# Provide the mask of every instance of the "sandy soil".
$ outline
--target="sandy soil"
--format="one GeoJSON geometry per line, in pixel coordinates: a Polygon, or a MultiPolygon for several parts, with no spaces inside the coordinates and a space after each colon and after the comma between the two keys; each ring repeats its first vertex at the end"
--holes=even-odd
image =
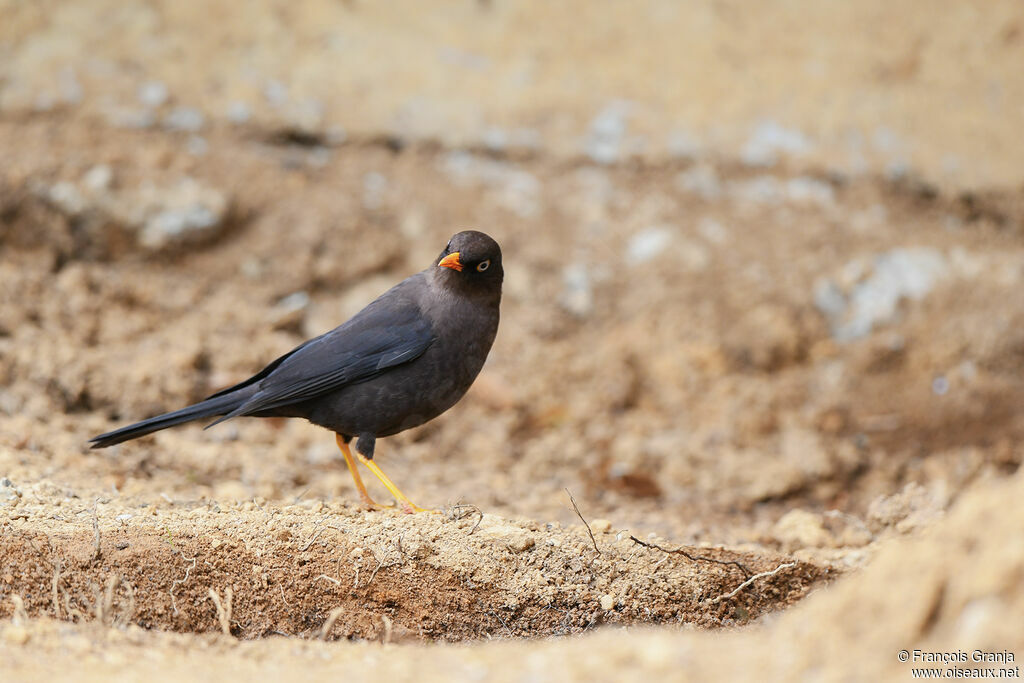
{"type": "Polygon", "coordinates": [[[910,41],[878,41],[892,22],[869,4],[810,15],[800,40],[766,37],[806,14],[800,2],[772,15],[755,39],[756,13],[709,3],[682,17],[667,4],[588,15],[586,40],[553,41],[578,15],[490,3],[382,10],[359,3],[311,4],[304,13],[271,3],[248,24],[209,20],[226,7],[138,3],[118,9],[95,3],[0,4],[0,426],[0,659],[16,680],[45,680],[73,669],[83,680],[211,678],[257,671],[315,677],[646,679],[653,677],[909,678],[898,649],[1024,651],[1019,580],[1023,568],[1019,466],[1024,454],[1024,179],[1019,175],[1024,17],[1010,3],[939,19],[911,3],[901,9],[910,41]],[[187,403],[242,379],[304,339],[333,327],[400,278],[425,266],[455,229],[481,227],[503,244],[507,275],[498,341],[470,396],[436,422],[379,443],[377,460],[416,502],[440,509],[436,516],[362,511],[331,434],[297,421],[255,420],[183,427],[98,452],[86,449],[88,436],[187,403]],[[708,71],[666,67],[658,57],[706,62],[708,71]],[[691,73],[684,93],[663,86],[670,74],[691,73]],[[590,40],[619,45],[614,68],[590,40]]]}
{"type": "Polygon", "coordinates": [[[910,680],[912,664],[899,662],[899,649],[1000,656],[1019,655],[1010,663],[973,663],[974,671],[1006,669],[1011,677],[1019,677],[1021,595],[1019,578],[1024,567],[1024,550],[1019,533],[1024,479],[1018,475],[1012,481],[979,485],[965,492],[944,521],[918,538],[885,544],[869,567],[808,598],[774,620],[733,632],[605,627],[580,637],[458,645],[390,644],[395,632],[384,631],[380,639],[338,643],[279,637],[244,642],[224,635],[179,635],[127,626],[104,626],[96,621],[74,626],[48,618],[26,619],[3,627],[0,651],[6,667],[21,680],[50,680],[76,670],[80,680],[222,680],[229,677],[272,676],[281,680],[496,680],[640,681],[659,680],[791,680],[798,674],[815,681],[910,680]]]}

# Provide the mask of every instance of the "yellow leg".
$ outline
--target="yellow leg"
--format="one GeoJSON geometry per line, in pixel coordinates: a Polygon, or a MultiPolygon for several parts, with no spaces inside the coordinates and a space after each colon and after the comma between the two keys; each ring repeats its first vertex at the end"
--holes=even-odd
{"type": "Polygon", "coordinates": [[[423,508],[416,505],[409,500],[380,468],[375,462],[366,458],[357,451],[354,456],[373,473],[396,499],[407,514],[412,514],[416,512],[437,512],[439,511],[423,508]]]}
{"type": "Polygon", "coordinates": [[[374,501],[369,495],[358,471],[356,463],[350,450],[348,445],[344,440],[341,435],[336,435],[336,442],[344,457],[349,470],[351,474],[360,497],[363,503],[372,509],[377,509],[382,507],[374,501]]]}

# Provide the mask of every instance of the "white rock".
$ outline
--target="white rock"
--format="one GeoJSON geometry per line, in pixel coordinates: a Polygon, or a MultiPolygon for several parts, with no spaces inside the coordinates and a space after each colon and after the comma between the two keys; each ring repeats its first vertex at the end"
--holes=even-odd
{"type": "Polygon", "coordinates": [[[620,157],[628,126],[627,117],[632,107],[631,103],[624,101],[611,101],[591,121],[585,143],[585,152],[595,162],[605,164],[617,161],[620,157]]]}
{"type": "Polygon", "coordinates": [[[876,325],[892,323],[897,316],[900,303],[905,300],[918,301],[924,298],[938,282],[949,274],[948,262],[943,253],[935,248],[897,248],[877,255],[867,267],[860,259],[846,264],[836,277],[820,280],[815,287],[815,304],[829,320],[834,337],[841,341],[848,341],[867,336],[876,325]]]}
{"type": "Polygon", "coordinates": [[[228,120],[235,124],[242,124],[246,123],[251,119],[252,113],[250,108],[245,102],[239,101],[233,101],[228,106],[226,114],[228,120]]]}
{"type": "Polygon", "coordinates": [[[643,264],[651,260],[664,251],[671,241],[672,233],[669,228],[659,226],[646,229],[632,236],[627,246],[626,255],[627,262],[633,265],[643,264]]]}
{"type": "Polygon", "coordinates": [[[103,164],[92,167],[83,177],[82,184],[90,193],[99,193],[110,189],[113,181],[113,171],[108,165],[103,164]]]}
{"type": "Polygon", "coordinates": [[[782,126],[777,122],[770,120],[765,120],[758,123],[741,151],[741,157],[744,163],[753,166],[770,166],[778,163],[780,152],[794,157],[803,154],[810,150],[811,144],[807,137],[800,131],[782,126]]]}
{"type": "Polygon", "coordinates": [[[561,305],[569,312],[578,317],[587,317],[593,310],[593,298],[590,275],[586,264],[579,262],[573,262],[563,269],[563,280],[564,288],[560,300],[561,305]]]}
{"type": "Polygon", "coordinates": [[[675,179],[676,186],[683,191],[696,194],[706,200],[714,200],[722,195],[722,185],[714,166],[702,163],[678,174],[675,179]]]}
{"type": "Polygon", "coordinates": [[[166,85],[159,81],[147,81],[140,86],[137,92],[137,97],[140,103],[148,107],[157,108],[166,103],[169,97],[169,91],[166,85]]]}
{"type": "Polygon", "coordinates": [[[163,121],[165,127],[171,130],[187,132],[197,132],[201,130],[205,121],[203,114],[197,109],[190,107],[177,107],[167,114],[163,121]]]}

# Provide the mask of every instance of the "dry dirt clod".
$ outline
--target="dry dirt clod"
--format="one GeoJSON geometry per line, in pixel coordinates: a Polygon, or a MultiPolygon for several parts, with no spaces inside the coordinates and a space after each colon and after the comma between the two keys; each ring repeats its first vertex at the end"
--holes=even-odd
{"type": "Polygon", "coordinates": [[[508,548],[514,552],[520,553],[532,548],[535,544],[534,536],[524,533],[515,535],[508,541],[508,548]]]}
{"type": "Polygon", "coordinates": [[[28,642],[30,636],[28,631],[25,627],[17,625],[8,624],[3,631],[3,637],[6,642],[13,645],[23,645],[28,642]]]}

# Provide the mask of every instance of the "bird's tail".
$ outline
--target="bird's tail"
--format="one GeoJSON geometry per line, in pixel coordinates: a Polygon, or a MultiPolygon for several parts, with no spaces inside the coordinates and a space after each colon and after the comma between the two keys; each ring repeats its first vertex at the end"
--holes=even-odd
{"type": "Polygon", "coordinates": [[[93,437],[90,441],[93,448],[103,448],[197,419],[225,415],[234,410],[250,396],[251,392],[233,392],[225,395],[216,395],[201,402],[176,411],[156,416],[116,430],[93,437]]]}

